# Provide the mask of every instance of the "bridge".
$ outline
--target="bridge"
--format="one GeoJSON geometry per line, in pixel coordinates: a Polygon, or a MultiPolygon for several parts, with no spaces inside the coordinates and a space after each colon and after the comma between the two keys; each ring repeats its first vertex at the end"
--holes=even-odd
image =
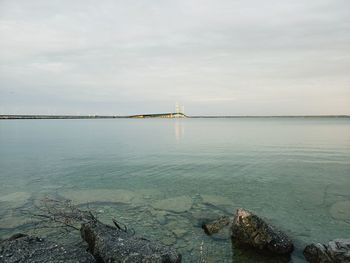
{"type": "Polygon", "coordinates": [[[187,117],[184,113],[178,112],[174,112],[176,113],[165,113],[153,114],[149,114],[133,115],[127,117],[129,118],[187,118],[187,117]]]}
{"type": "Polygon", "coordinates": [[[175,112],[166,113],[148,114],[143,114],[126,116],[108,115],[0,115],[0,119],[90,119],[113,118],[185,118],[189,117],[184,113],[184,106],[180,107],[178,103],[176,103],[175,110],[175,112]]]}

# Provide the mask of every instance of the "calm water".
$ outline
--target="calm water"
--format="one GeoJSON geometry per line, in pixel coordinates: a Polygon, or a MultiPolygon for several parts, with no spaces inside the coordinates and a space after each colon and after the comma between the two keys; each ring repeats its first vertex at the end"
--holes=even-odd
{"type": "Polygon", "coordinates": [[[88,202],[101,219],[107,222],[113,217],[135,229],[137,233],[176,247],[184,254],[184,262],[194,262],[203,259],[207,262],[267,262],[237,249],[232,252],[230,240],[223,234],[213,237],[205,236],[200,227],[201,222],[226,214],[231,216],[236,208],[245,207],[265,217],[288,233],[296,243],[297,249],[290,262],[304,262],[300,250],[306,243],[314,241],[324,242],[334,238],[350,237],[350,119],[322,118],[241,118],[236,119],[169,119],[51,120],[16,120],[0,121],[0,235],[4,237],[18,231],[30,231],[31,221],[20,213],[23,208],[31,208],[37,200],[47,195],[72,199],[78,206],[88,202]]]}

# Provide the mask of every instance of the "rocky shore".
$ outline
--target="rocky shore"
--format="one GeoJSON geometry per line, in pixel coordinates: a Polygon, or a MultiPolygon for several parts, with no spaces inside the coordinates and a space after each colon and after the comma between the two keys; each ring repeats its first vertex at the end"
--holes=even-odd
{"type": "MultiPolygon", "coordinates": [[[[80,213],[80,210],[74,210],[71,215],[64,212],[68,224],[68,220],[78,220],[85,223],[80,224],[81,239],[87,243],[81,243],[77,245],[70,245],[62,244],[38,237],[21,234],[14,235],[7,239],[0,242],[0,263],[30,262],[43,263],[50,262],[54,263],[63,262],[80,262],[85,263],[96,262],[100,263],[115,262],[136,262],[177,263],[181,262],[181,255],[173,248],[145,238],[137,236],[133,233],[121,228],[116,222],[114,226],[104,224],[98,221],[94,216],[87,213],[80,213]]],[[[57,217],[57,213],[48,216],[57,217]]]]}
{"type": "MultiPolygon", "coordinates": [[[[315,243],[302,247],[293,245],[295,241],[275,224],[251,211],[242,208],[238,209],[232,215],[232,204],[230,200],[220,196],[212,195],[199,195],[194,198],[187,196],[181,196],[161,199],[157,198],[157,202],[148,202],[150,195],[157,195],[157,190],[145,190],[137,192],[121,190],[100,190],[65,192],[64,196],[72,200],[75,207],[63,200],[53,204],[68,204],[69,220],[61,215],[62,207],[50,210],[54,215],[55,220],[59,223],[72,226],[79,231],[72,231],[81,236],[74,242],[66,242],[70,237],[66,236],[67,240],[59,239],[54,236],[47,238],[33,233],[28,235],[18,234],[4,240],[0,241],[0,262],[133,262],[222,262],[220,256],[231,254],[235,262],[269,262],[284,263],[291,262],[291,254],[295,249],[297,254],[302,256],[302,252],[307,260],[312,263],[319,262],[333,262],[337,263],[350,262],[350,241],[346,239],[337,239],[325,244],[315,243]],[[136,227],[136,231],[129,229],[110,218],[107,212],[114,204],[118,204],[112,213],[126,221],[126,214],[136,227]],[[95,217],[87,211],[79,210],[87,205],[99,216],[95,217]],[[232,242],[233,250],[228,246],[222,246],[228,242],[232,242]],[[201,241],[200,245],[192,244],[196,240],[201,241]],[[152,224],[148,221],[147,217],[152,218],[152,224]],[[146,201],[151,205],[144,207],[146,201]],[[196,246],[198,250],[189,249],[196,246]],[[134,210],[130,205],[138,207],[134,210]],[[190,250],[192,255],[185,252],[190,250]],[[163,234],[154,234],[158,231],[163,234]]],[[[25,207],[28,201],[28,194],[20,192],[0,198],[3,203],[16,201],[18,206],[25,207]]]]}

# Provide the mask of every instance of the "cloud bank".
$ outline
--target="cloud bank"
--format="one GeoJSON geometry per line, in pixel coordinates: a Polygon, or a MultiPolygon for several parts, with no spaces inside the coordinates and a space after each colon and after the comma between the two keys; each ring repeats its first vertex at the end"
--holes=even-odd
{"type": "Polygon", "coordinates": [[[104,0],[100,1],[80,0],[75,1],[61,0],[0,0],[0,114],[132,114],[171,111],[176,101],[185,105],[187,113],[191,115],[290,115],[307,114],[350,114],[350,0],[265,0],[180,0],[176,1],[164,0],[143,1],[139,0],[121,1],[104,0]]]}

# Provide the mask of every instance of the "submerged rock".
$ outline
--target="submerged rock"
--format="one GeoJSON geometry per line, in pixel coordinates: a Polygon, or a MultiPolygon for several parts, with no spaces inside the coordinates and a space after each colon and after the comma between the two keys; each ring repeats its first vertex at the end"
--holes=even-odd
{"type": "Polygon", "coordinates": [[[177,253],[175,249],[167,247],[161,244],[139,237],[134,236],[118,228],[106,225],[96,221],[95,222],[83,223],[81,229],[81,237],[88,243],[90,252],[94,255],[98,262],[162,262],[173,263],[181,262],[181,255],[177,253]]]}
{"type": "Polygon", "coordinates": [[[92,189],[90,190],[77,190],[67,191],[63,193],[64,197],[74,202],[74,204],[79,205],[90,203],[99,202],[103,203],[104,202],[117,203],[126,204],[130,204],[137,195],[136,193],[128,190],[120,189],[92,189]]]}
{"type": "Polygon", "coordinates": [[[176,241],[176,240],[175,236],[171,233],[170,233],[163,235],[163,237],[161,239],[162,244],[166,245],[167,246],[171,246],[175,245],[176,241]]]}
{"type": "Polygon", "coordinates": [[[163,210],[156,210],[152,208],[149,211],[151,215],[156,222],[161,225],[165,225],[167,222],[167,217],[166,217],[168,213],[169,212],[167,212],[163,210]]]}
{"type": "Polygon", "coordinates": [[[14,229],[19,227],[23,225],[30,224],[34,222],[35,222],[35,220],[31,218],[26,217],[22,215],[16,215],[10,214],[2,217],[1,216],[0,225],[0,229],[14,229]]]}
{"type": "Polygon", "coordinates": [[[331,241],[326,245],[319,243],[310,244],[305,248],[303,253],[305,257],[309,262],[314,263],[350,263],[350,239],[336,239],[331,241]]]}
{"type": "Polygon", "coordinates": [[[181,196],[179,197],[170,198],[166,199],[157,201],[152,204],[152,207],[159,210],[165,210],[177,213],[180,213],[185,212],[191,209],[193,201],[192,200],[189,196],[181,196]]]}
{"type": "Polygon", "coordinates": [[[7,263],[30,263],[34,262],[39,263],[45,263],[49,262],[53,263],[66,262],[71,263],[75,262],[88,263],[96,262],[93,256],[87,252],[82,246],[73,247],[75,246],[62,245],[43,239],[36,237],[28,236],[21,234],[17,234],[1,242],[0,245],[0,262],[7,263]]]}
{"type": "Polygon", "coordinates": [[[213,221],[203,224],[202,227],[204,230],[206,234],[211,235],[217,233],[223,228],[229,225],[230,223],[230,218],[226,216],[223,216],[213,221]]]}
{"type": "Polygon", "coordinates": [[[331,214],[333,218],[343,220],[350,220],[350,201],[340,201],[333,204],[330,209],[330,214],[331,214]]]}
{"type": "Polygon", "coordinates": [[[205,204],[213,205],[220,208],[225,208],[225,210],[230,209],[231,212],[231,210],[233,202],[228,198],[218,195],[209,195],[203,194],[202,196],[201,194],[202,202],[205,204]]]}
{"type": "Polygon", "coordinates": [[[31,194],[27,192],[16,192],[2,196],[0,196],[0,203],[8,203],[11,208],[17,207],[21,207],[22,206],[28,202],[31,196],[31,194]]]}
{"type": "Polygon", "coordinates": [[[165,224],[163,230],[168,232],[172,233],[175,237],[180,239],[187,235],[191,233],[191,230],[193,230],[193,226],[190,221],[186,218],[178,216],[177,218],[170,217],[170,219],[166,225],[165,224]]]}
{"type": "Polygon", "coordinates": [[[244,245],[249,246],[262,251],[270,252],[276,254],[290,254],[293,250],[293,244],[286,234],[282,232],[274,227],[268,224],[262,219],[256,215],[241,208],[237,210],[235,216],[233,220],[231,236],[234,243],[240,245],[244,245]]]}
{"type": "Polygon", "coordinates": [[[181,238],[187,234],[189,232],[185,229],[179,228],[174,228],[176,229],[172,229],[172,233],[178,238],[181,238]]]}

